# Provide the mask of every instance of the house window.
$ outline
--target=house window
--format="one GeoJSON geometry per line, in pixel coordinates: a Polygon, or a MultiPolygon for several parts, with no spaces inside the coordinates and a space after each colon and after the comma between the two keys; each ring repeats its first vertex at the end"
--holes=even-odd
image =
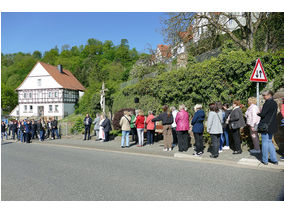
{"type": "Polygon", "coordinates": [[[48,94],[49,99],[50,98],[52,97],[52,93],[50,91],[48,94]]]}
{"type": "Polygon", "coordinates": [[[37,79],[37,82],[38,86],[41,86],[41,79],[37,79]]]}
{"type": "Polygon", "coordinates": [[[52,105],[49,105],[49,112],[52,112],[52,105]]]}
{"type": "Polygon", "coordinates": [[[29,98],[32,98],[32,93],[29,93],[29,98]]]}
{"type": "Polygon", "coordinates": [[[55,105],[55,112],[59,112],[58,109],[58,105],[55,105]]]}
{"type": "Polygon", "coordinates": [[[27,112],[27,105],[24,105],[24,112],[27,112]]]}
{"type": "Polygon", "coordinates": [[[55,92],[54,95],[56,97],[58,97],[58,92],[55,92]]]}
{"type": "Polygon", "coordinates": [[[34,106],[30,105],[30,112],[33,112],[33,107],[34,106]]]}
{"type": "Polygon", "coordinates": [[[24,93],[24,98],[26,98],[26,93],[24,93]]]}

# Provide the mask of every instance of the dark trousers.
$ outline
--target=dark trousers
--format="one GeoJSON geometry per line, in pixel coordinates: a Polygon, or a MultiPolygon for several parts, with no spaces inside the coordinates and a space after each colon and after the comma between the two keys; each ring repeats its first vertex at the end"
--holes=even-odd
{"type": "Polygon", "coordinates": [[[188,131],[175,131],[177,132],[178,144],[179,151],[187,151],[189,146],[189,136],[188,131]]]}
{"type": "Polygon", "coordinates": [[[203,133],[194,133],[195,142],[196,150],[197,153],[202,152],[203,152],[203,133]]]}
{"type": "Polygon", "coordinates": [[[49,129],[47,129],[47,133],[46,138],[49,138],[50,136],[51,130],[49,129]]]}
{"type": "Polygon", "coordinates": [[[85,134],[84,134],[84,140],[86,140],[86,139],[89,140],[90,139],[90,126],[88,125],[85,126],[85,134]],[[86,138],[86,136],[88,137],[86,138]],[[88,136],[87,135],[88,135],[88,136]]]}
{"type": "Polygon", "coordinates": [[[147,144],[154,144],[154,134],[155,130],[147,130],[147,144]]]}
{"type": "Polygon", "coordinates": [[[232,134],[234,142],[234,146],[235,150],[233,151],[241,151],[241,143],[240,132],[240,128],[236,129],[232,129],[231,132],[232,130],[232,134]]]}
{"type": "Polygon", "coordinates": [[[105,139],[104,142],[110,141],[109,140],[109,131],[104,131],[105,135],[105,139]]]}
{"type": "Polygon", "coordinates": [[[27,142],[27,133],[23,132],[23,142],[27,142]]]}
{"type": "Polygon", "coordinates": [[[26,143],[30,143],[31,137],[31,133],[27,133],[25,134],[26,138],[26,143]]]}
{"type": "Polygon", "coordinates": [[[211,141],[212,145],[211,143],[212,149],[212,155],[217,156],[219,155],[219,151],[220,141],[221,134],[210,134],[211,138],[211,141]]]}
{"type": "Polygon", "coordinates": [[[135,143],[138,143],[138,139],[137,130],[136,128],[131,128],[132,140],[133,141],[135,141],[135,143]]]}
{"type": "Polygon", "coordinates": [[[13,130],[12,133],[12,139],[15,140],[15,138],[16,130],[13,130]]]}
{"type": "Polygon", "coordinates": [[[60,137],[58,131],[58,129],[54,129],[56,128],[52,129],[52,138],[56,139],[55,138],[55,133],[58,140],[60,137]]]}
{"type": "Polygon", "coordinates": [[[173,144],[177,145],[178,144],[178,140],[177,135],[176,128],[172,128],[173,144]]]}
{"type": "Polygon", "coordinates": [[[32,139],[38,138],[37,137],[37,133],[34,129],[32,132],[32,137],[31,135],[32,139]]]}
{"type": "Polygon", "coordinates": [[[39,131],[40,135],[40,140],[43,141],[44,141],[44,137],[45,131],[43,130],[41,130],[39,131]]]}

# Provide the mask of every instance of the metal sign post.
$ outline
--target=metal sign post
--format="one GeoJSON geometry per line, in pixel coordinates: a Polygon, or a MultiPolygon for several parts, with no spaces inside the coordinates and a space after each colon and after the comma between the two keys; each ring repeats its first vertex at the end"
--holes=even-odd
{"type": "Polygon", "coordinates": [[[257,82],[256,85],[257,89],[256,94],[257,92],[257,106],[259,107],[260,106],[260,102],[259,91],[259,82],[257,82]]]}

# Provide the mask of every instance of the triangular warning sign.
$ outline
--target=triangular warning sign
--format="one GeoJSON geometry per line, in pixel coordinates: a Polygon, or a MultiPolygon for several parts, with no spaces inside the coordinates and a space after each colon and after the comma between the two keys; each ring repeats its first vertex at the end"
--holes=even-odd
{"type": "Polygon", "coordinates": [[[258,58],[254,69],[252,74],[250,78],[250,81],[257,82],[266,82],[268,81],[262,65],[260,59],[258,58]]]}

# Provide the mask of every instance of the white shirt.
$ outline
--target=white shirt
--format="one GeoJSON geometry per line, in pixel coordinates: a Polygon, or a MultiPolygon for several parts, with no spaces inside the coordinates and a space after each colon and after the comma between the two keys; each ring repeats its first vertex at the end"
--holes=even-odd
{"type": "Polygon", "coordinates": [[[176,128],[177,125],[175,121],[178,111],[179,110],[175,110],[172,112],[173,118],[173,122],[171,126],[173,127],[171,128],[176,128]]]}

